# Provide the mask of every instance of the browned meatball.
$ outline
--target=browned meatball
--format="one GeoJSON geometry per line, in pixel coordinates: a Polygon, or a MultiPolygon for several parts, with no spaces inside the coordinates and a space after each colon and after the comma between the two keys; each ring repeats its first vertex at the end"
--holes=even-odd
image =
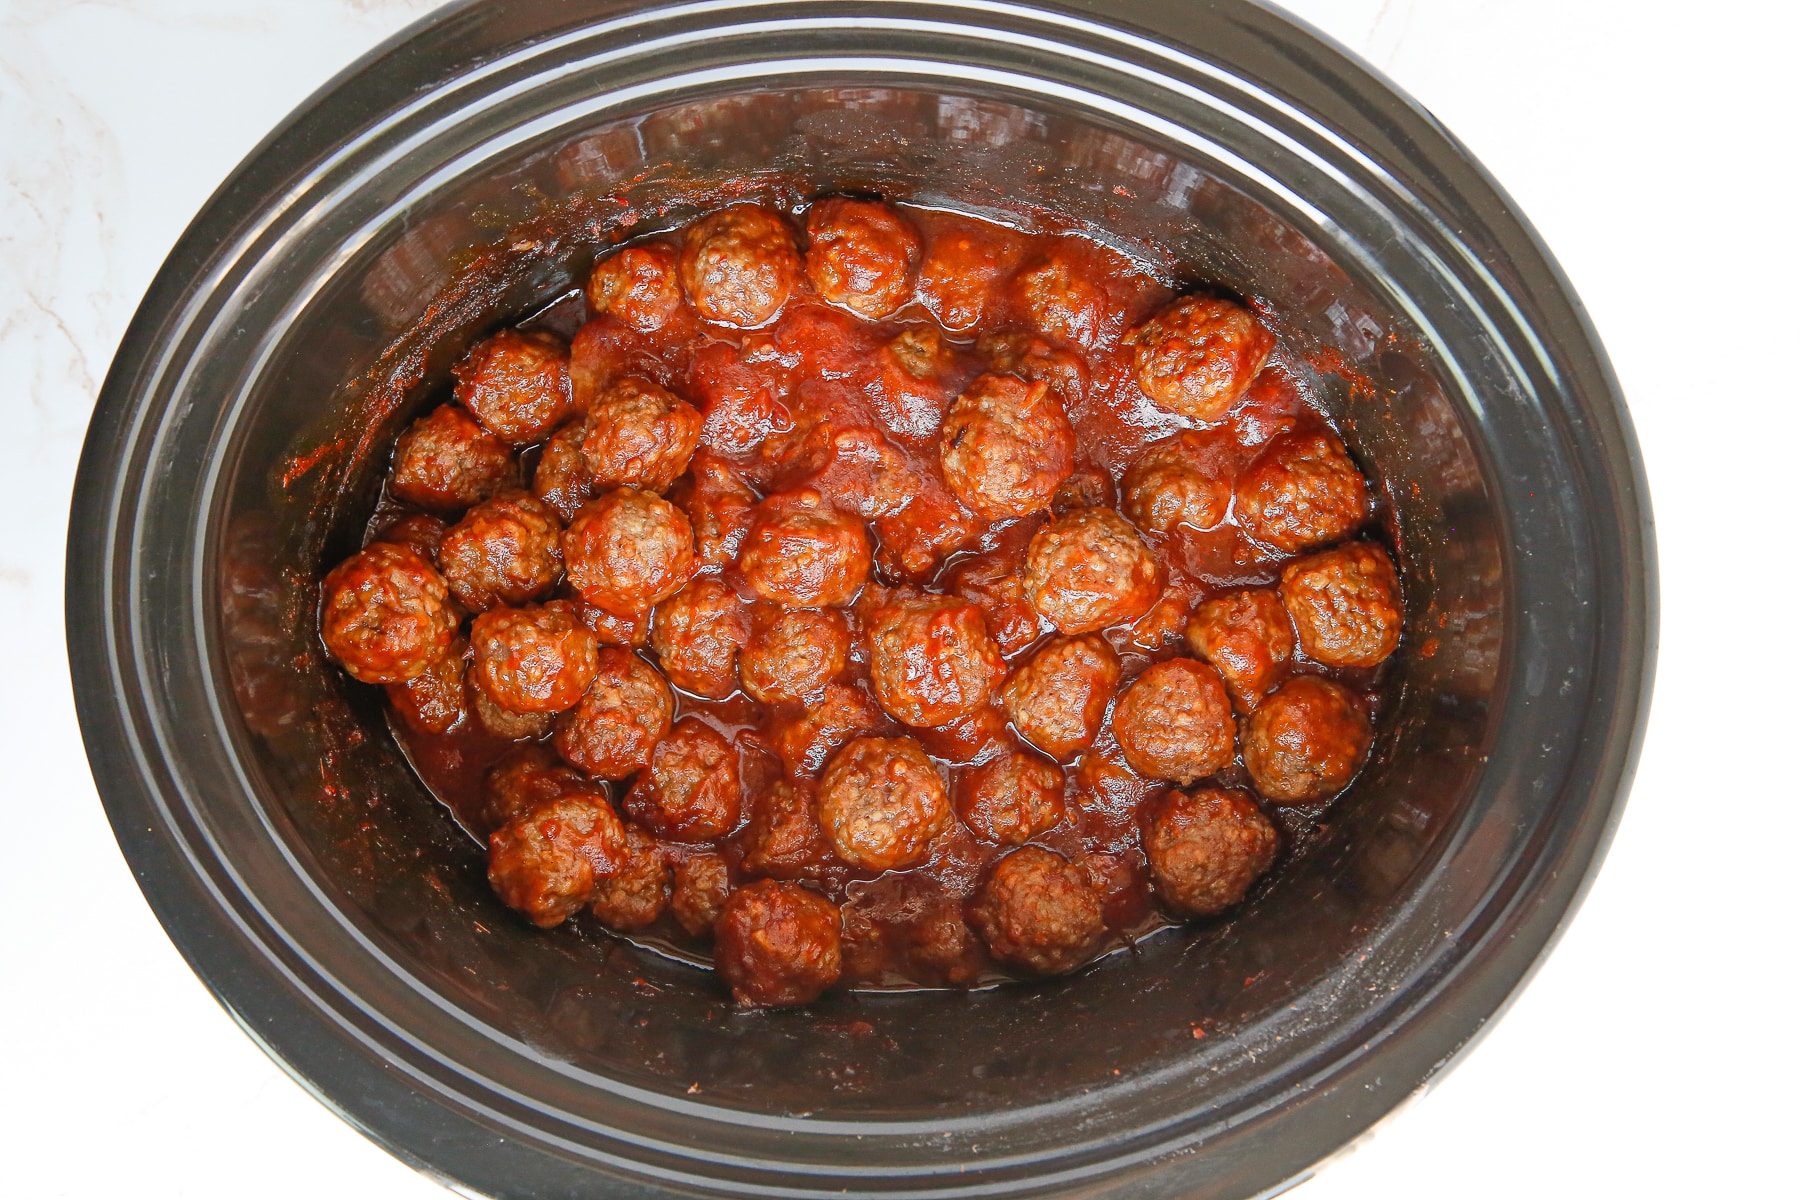
{"type": "Polygon", "coordinates": [[[874,699],[860,688],[832,682],[826,686],[817,700],[809,702],[797,715],[777,721],[771,735],[778,754],[787,770],[794,775],[818,773],[835,751],[855,737],[880,730],[887,722],[885,715],[874,699]]]}
{"type": "Polygon", "coordinates": [[[490,767],[483,777],[481,814],[490,828],[498,828],[519,815],[549,801],[578,792],[601,795],[603,790],[556,757],[546,746],[528,743],[515,748],[490,767]]]}
{"type": "Polygon", "coordinates": [[[1279,844],[1278,831],[1247,794],[1240,791],[1202,788],[1191,792],[1170,791],[1151,807],[1142,843],[1158,895],[1169,910],[1182,917],[1203,917],[1218,914],[1240,902],[1252,884],[1271,867],[1279,844]]]}
{"type": "Polygon", "coordinates": [[[513,492],[479,503],[448,531],[438,555],[439,566],[451,590],[469,610],[479,613],[503,604],[519,605],[544,593],[557,583],[563,573],[562,526],[553,510],[541,500],[522,492],[513,492]]]}
{"type": "Polygon", "coordinates": [[[958,332],[975,328],[993,308],[995,291],[1002,277],[1017,259],[1019,245],[1011,235],[959,222],[937,234],[931,241],[920,268],[917,292],[920,301],[947,331],[958,332]]]}
{"type": "Polygon", "coordinates": [[[951,491],[978,515],[992,522],[1022,516],[1047,508],[1059,485],[1073,470],[1074,434],[1061,405],[1044,382],[1029,383],[1015,376],[990,374],[978,377],[951,406],[943,423],[940,443],[943,475],[951,491]]]}
{"type": "Polygon", "coordinates": [[[544,929],[559,924],[586,904],[598,878],[616,872],[625,857],[625,834],[616,815],[604,799],[590,794],[572,794],[551,799],[511,819],[489,838],[489,882],[501,901],[544,929]]]}
{"type": "Polygon", "coordinates": [[[490,696],[484,688],[474,685],[471,678],[467,691],[470,705],[481,727],[494,737],[515,741],[539,739],[547,733],[555,719],[555,714],[539,712],[518,713],[502,706],[490,696]]]}
{"type": "Polygon", "coordinates": [[[1386,550],[1371,542],[1356,541],[1299,560],[1284,568],[1280,585],[1281,600],[1293,622],[1301,648],[1315,661],[1335,667],[1373,667],[1387,658],[1399,644],[1402,620],[1398,578],[1386,550]]]}
{"type": "Polygon", "coordinates": [[[700,577],[656,608],[649,640],[671,684],[692,694],[712,699],[725,699],[738,689],[738,655],[747,635],[747,615],[739,595],[716,577],[700,577]]]}
{"type": "Polygon", "coordinates": [[[1064,777],[1057,765],[1029,752],[1007,752],[967,772],[958,783],[955,809],[969,830],[984,841],[1017,846],[1055,827],[1064,817],[1064,777]]]}
{"type": "Polygon", "coordinates": [[[620,249],[598,261],[592,270],[586,291],[590,315],[595,316],[609,312],[639,333],[654,333],[672,321],[681,311],[683,300],[678,270],[678,251],[667,243],[649,243],[620,249]]]}
{"type": "Polygon", "coordinates": [[[614,381],[597,399],[588,414],[581,452],[597,489],[630,486],[661,493],[685,472],[699,442],[702,421],[698,411],[662,387],[638,376],[624,376],[614,381]]]}
{"type": "Polygon", "coordinates": [[[1245,308],[1224,299],[1190,296],[1179,300],[1132,331],[1127,340],[1132,345],[1137,382],[1144,394],[1164,408],[1206,423],[1221,420],[1247,389],[1273,349],[1274,339],[1245,308]]]}
{"type": "Polygon", "coordinates": [[[448,652],[459,622],[449,603],[449,590],[442,576],[411,547],[379,542],[371,544],[330,571],[321,583],[320,634],[328,653],[353,677],[369,684],[397,683],[420,676],[448,652]]]}
{"type": "Polygon", "coordinates": [[[445,513],[469,507],[513,484],[517,468],[507,446],[482,428],[464,408],[446,403],[413,423],[396,442],[388,489],[396,500],[445,513]]]}
{"type": "Polygon", "coordinates": [[[670,907],[677,920],[690,935],[697,937],[710,936],[731,889],[728,867],[725,858],[716,854],[700,854],[688,857],[677,863],[674,869],[674,886],[670,907]]]}
{"type": "Polygon", "coordinates": [[[577,599],[578,608],[584,624],[594,633],[597,640],[602,646],[615,646],[640,649],[648,644],[651,613],[647,612],[627,617],[620,617],[588,603],[584,600],[577,599]]]}
{"type": "Polygon", "coordinates": [[[921,241],[909,222],[887,204],[832,196],[814,203],[808,215],[807,229],[809,244],[805,258],[806,275],[819,296],[831,303],[841,305],[870,321],[887,317],[910,300],[921,253],[921,241]]]}
{"type": "Polygon", "coordinates": [[[988,631],[1004,655],[1011,656],[1027,648],[1042,632],[1042,620],[1025,596],[1022,576],[1023,545],[1015,552],[1008,550],[980,554],[963,560],[952,566],[944,578],[945,589],[972,602],[981,610],[988,631]]]}
{"type": "Polygon", "coordinates": [[[468,663],[468,644],[458,637],[441,658],[429,666],[425,672],[406,681],[385,685],[389,701],[408,727],[420,733],[444,734],[461,725],[469,713],[463,677],[468,663]]]}
{"type": "Polygon", "coordinates": [[[475,683],[500,705],[514,712],[560,713],[574,706],[588,689],[598,669],[598,645],[594,636],[579,620],[571,603],[553,600],[542,606],[496,609],[476,616],[471,628],[475,683]]]}
{"type": "Polygon", "coordinates": [[[878,702],[897,719],[912,726],[941,727],[968,715],[985,704],[1006,670],[999,649],[988,636],[979,608],[961,599],[939,595],[889,602],[873,610],[869,624],[871,684],[878,702]]]}
{"type": "Polygon", "coordinates": [[[811,1002],[837,981],[841,973],[841,919],[836,905],[822,896],[795,883],[761,880],[730,893],[715,925],[715,966],[740,1005],[793,1006],[811,1002]]]}
{"type": "Polygon", "coordinates": [[[1154,604],[1162,590],[1161,570],[1143,539],[1129,523],[1112,511],[1099,507],[1072,510],[1034,535],[1028,547],[1024,579],[1025,593],[1035,609],[1062,634],[1089,633],[1138,618],[1154,604]]]}
{"type": "Polygon", "coordinates": [[[820,696],[825,687],[845,671],[850,649],[850,635],[845,617],[837,610],[779,609],[758,613],[742,653],[740,667],[744,689],[760,702],[801,704],[820,696]]]}
{"type": "Polygon", "coordinates": [[[554,743],[565,759],[590,774],[603,779],[623,779],[648,763],[653,747],[669,732],[674,698],[660,675],[635,654],[617,647],[604,647],[598,652],[596,677],[578,705],[558,721],[554,743]]]}
{"type": "Polygon", "coordinates": [[[714,454],[702,449],[692,459],[689,480],[677,486],[671,497],[687,514],[692,524],[699,563],[711,566],[728,566],[735,563],[752,521],[758,497],[730,466],[714,454]]]}
{"type": "Polygon", "coordinates": [[[808,489],[771,496],[758,506],[740,554],[739,565],[750,586],[764,599],[796,607],[827,607],[845,604],[854,598],[866,580],[873,560],[866,530],[860,521],[835,509],[816,492],[808,489]]]}
{"type": "Polygon", "coordinates": [[[1078,466],[1058,489],[1052,500],[1052,512],[1059,517],[1081,508],[1094,507],[1112,507],[1116,501],[1116,490],[1111,475],[1105,470],[1095,466],[1078,466]]]}
{"type": "Polygon", "coordinates": [[[434,566],[449,526],[442,519],[425,513],[412,512],[394,514],[382,524],[378,534],[366,540],[410,546],[434,566]]]}
{"type": "Polygon", "coordinates": [[[832,844],[820,823],[816,788],[806,780],[777,780],[751,803],[750,816],[742,836],[743,869],[751,874],[783,879],[817,878],[827,874],[836,863],[832,844]]]}
{"type": "Polygon", "coordinates": [[[1212,667],[1192,659],[1179,658],[1152,665],[1125,690],[1114,710],[1111,724],[1128,765],[1144,776],[1188,784],[1228,767],[1235,760],[1235,731],[1230,701],[1220,677],[1212,667]]]}
{"type": "Polygon", "coordinates": [[[694,572],[693,534],[688,519],[678,508],[658,496],[632,488],[618,488],[585,505],[563,535],[563,550],[569,581],[590,604],[627,619],[650,612],[655,605],[675,594],[686,584],[694,572]]]}
{"type": "Polygon", "coordinates": [[[994,371],[1015,376],[1033,383],[1042,382],[1049,387],[1051,396],[1066,407],[1084,396],[1088,385],[1087,367],[1076,353],[1057,348],[1043,338],[1024,330],[995,334],[983,334],[977,342],[978,351],[989,359],[994,371]]]}
{"type": "Polygon", "coordinates": [[[1039,846],[1027,845],[1012,851],[996,863],[969,907],[971,922],[997,960],[1036,974],[1051,975],[1070,971],[1091,956],[1104,931],[1102,897],[1085,872],[1059,854],[1039,846]]]}
{"type": "Polygon", "coordinates": [[[562,425],[545,443],[532,477],[532,493],[556,512],[563,522],[570,521],[593,496],[596,487],[580,450],[585,433],[585,420],[575,420],[562,425]]]}
{"type": "Polygon", "coordinates": [[[1120,678],[1122,667],[1117,654],[1103,636],[1096,634],[1053,638],[1013,673],[1000,690],[1000,699],[1018,732],[1035,746],[1058,760],[1067,761],[1093,744],[1120,678]]]}
{"type": "Polygon", "coordinates": [[[1243,530],[1258,541],[1290,553],[1337,540],[1353,532],[1368,516],[1369,499],[1366,481],[1336,438],[1326,432],[1292,432],[1273,439],[1236,482],[1236,520],[1243,530]]]}
{"type": "Polygon", "coordinates": [[[1186,627],[1186,642],[1196,654],[1217,669],[1241,711],[1253,711],[1267,692],[1280,680],[1292,658],[1294,640],[1287,615],[1277,594],[1269,589],[1248,589],[1212,599],[1201,605],[1186,627]]]}
{"type": "Polygon", "coordinates": [[[517,446],[542,440],[571,414],[573,401],[568,352],[552,337],[504,330],[474,347],[455,369],[455,399],[473,413],[480,423],[499,440],[517,446]]]}
{"type": "Polygon", "coordinates": [[[652,750],[647,768],[640,771],[622,806],[628,815],[659,836],[682,842],[710,841],[730,833],[737,823],[743,803],[737,749],[714,729],[692,716],[683,718],[652,750]]]}
{"type": "Polygon", "coordinates": [[[1027,264],[1013,279],[1011,289],[1013,301],[1042,335],[1087,350],[1111,340],[1118,332],[1124,318],[1097,277],[1075,256],[1057,248],[1027,264]]]}
{"type": "Polygon", "coordinates": [[[688,228],[681,251],[680,274],[688,298],[698,312],[708,320],[745,329],[765,324],[778,313],[799,279],[802,267],[789,228],[780,215],[752,205],[736,205],[705,217],[688,228]]]}
{"type": "Polygon", "coordinates": [[[928,843],[949,823],[950,809],[941,776],[919,743],[909,738],[863,738],[851,742],[832,757],[820,784],[820,819],[839,857],[853,866],[878,873],[922,862],[928,851],[928,843]]]}
{"type": "Polygon", "coordinates": [[[1201,530],[1212,528],[1224,520],[1232,496],[1228,480],[1204,468],[1196,458],[1192,434],[1181,434],[1149,447],[1122,478],[1123,514],[1141,529],[1165,535],[1181,525],[1201,530]]]}
{"type": "Polygon", "coordinates": [[[597,880],[592,896],[592,912],[606,926],[617,931],[628,932],[648,927],[660,916],[669,899],[671,869],[665,857],[653,838],[634,823],[627,821],[623,825],[625,848],[623,860],[613,873],[597,880]]]}
{"type": "Polygon", "coordinates": [[[1372,742],[1373,732],[1364,708],[1345,686],[1313,676],[1297,676],[1275,690],[1246,721],[1243,733],[1243,761],[1259,794],[1276,803],[1297,803],[1324,798],[1345,789],[1360,767],[1372,742]]]}

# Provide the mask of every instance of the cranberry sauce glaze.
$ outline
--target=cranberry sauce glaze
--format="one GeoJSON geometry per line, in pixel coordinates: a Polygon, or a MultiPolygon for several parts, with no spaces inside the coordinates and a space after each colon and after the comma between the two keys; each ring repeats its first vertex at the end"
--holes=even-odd
{"type": "Polygon", "coordinates": [[[541,927],[586,920],[661,952],[716,966],[741,1004],[803,1004],[828,987],[959,987],[1064,972],[1170,924],[1225,913],[1311,832],[1368,757],[1383,665],[1399,642],[1400,602],[1382,506],[1252,305],[1203,291],[1178,296],[1130,257],[1074,233],[1028,233],[964,215],[833,196],[791,213],[739,204],[600,258],[588,287],[473,348],[450,396],[403,432],[363,550],[324,578],[320,628],[329,653],[358,681],[386,686],[394,733],[425,784],[485,846],[499,898],[541,927]]]}

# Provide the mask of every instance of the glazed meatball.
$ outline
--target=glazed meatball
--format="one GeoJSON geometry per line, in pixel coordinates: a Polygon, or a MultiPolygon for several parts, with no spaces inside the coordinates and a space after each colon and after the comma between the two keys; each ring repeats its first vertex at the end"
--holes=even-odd
{"type": "Polygon", "coordinates": [[[598,878],[613,874],[625,857],[625,834],[616,815],[604,799],[590,794],[573,794],[549,800],[511,819],[489,838],[489,883],[501,901],[544,929],[558,925],[586,904],[598,878]]]}
{"type": "Polygon", "coordinates": [[[742,789],[736,748],[714,729],[692,716],[683,718],[652,750],[647,768],[641,771],[622,804],[627,814],[655,834],[678,842],[702,842],[725,836],[737,825],[742,802],[742,789]]]}
{"type": "Polygon", "coordinates": [[[673,492],[670,497],[688,514],[693,530],[698,561],[707,566],[728,566],[735,563],[751,524],[757,500],[755,493],[722,459],[702,449],[692,460],[690,478],[673,492]]]}
{"type": "Polygon", "coordinates": [[[669,732],[674,699],[662,677],[639,657],[621,648],[607,647],[598,652],[595,679],[577,706],[558,720],[554,743],[564,758],[591,775],[605,779],[623,779],[649,762],[653,747],[669,732]]]}
{"type": "Polygon", "coordinates": [[[435,565],[449,526],[440,518],[424,513],[413,512],[395,515],[381,526],[379,533],[367,540],[410,546],[429,562],[435,565]]]}
{"type": "Polygon", "coordinates": [[[834,197],[817,201],[809,212],[807,226],[809,244],[805,257],[806,274],[817,294],[830,303],[840,305],[869,320],[879,320],[892,314],[911,298],[915,273],[921,257],[921,241],[909,222],[891,207],[882,203],[834,197]]]}
{"type": "Polygon", "coordinates": [[[1239,903],[1255,880],[1269,870],[1280,842],[1275,827],[1246,794],[1236,790],[1198,789],[1192,792],[1169,791],[1151,808],[1143,837],[1143,846],[1158,896],[1169,910],[1178,916],[1192,918],[1216,915],[1239,903]]]}
{"type": "Polygon", "coordinates": [[[1014,278],[1011,287],[1013,301],[1038,332],[1055,341],[1089,350],[1110,340],[1118,333],[1123,318],[1100,282],[1076,257],[1059,248],[1025,266],[1014,278]]]}
{"type": "Polygon", "coordinates": [[[672,685],[695,695],[713,699],[727,698],[738,688],[738,656],[747,634],[747,615],[738,594],[714,576],[697,579],[655,609],[649,642],[656,651],[663,671],[672,685]]]}
{"type": "Polygon", "coordinates": [[[1025,596],[1022,577],[1023,549],[1021,545],[1016,553],[988,553],[965,559],[952,566],[943,581],[947,590],[973,603],[981,610],[987,630],[1005,656],[1019,653],[1036,641],[1042,631],[1041,618],[1025,596]]]}
{"type": "Polygon", "coordinates": [[[1013,673],[1000,690],[1000,700],[1018,732],[1035,746],[1058,760],[1067,761],[1093,744],[1123,671],[1118,655],[1104,637],[1097,634],[1053,638],[1013,673]]]}
{"type": "Polygon", "coordinates": [[[740,666],[744,688],[753,698],[765,703],[802,704],[815,698],[846,669],[850,648],[849,628],[843,613],[833,610],[776,609],[758,614],[741,655],[740,666]]]}
{"type": "Polygon", "coordinates": [[[594,636],[580,621],[569,601],[552,601],[540,607],[495,609],[477,616],[471,628],[474,680],[497,704],[513,712],[560,713],[576,705],[587,690],[598,669],[598,645],[594,636]]]}
{"type": "Polygon", "coordinates": [[[946,331],[959,332],[974,328],[991,310],[999,281],[1017,259],[1017,246],[1011,239],[960,225],[941,231],[930,244],[920,268],[917,292],[920,301],[946,331]]]}
{"type": "Polygon", "coordinates": [[[537,740],[547,733],[555,719],[554,714],[539,712],[515,712],[502,706],[481,687],[473,684],[472,679],[467,689],[470,706],[480,726],[494,737],[512,741],[537,740]]]}
{"type": "Polygon", "coordinates": [[[1229,482],[1216,473],[1206,470],[1196,459],[1192,434],[1182,434],[1149,447],[1127,472],[1122,481],[1124,515],[1141,529],[1164,535],[1183,525],[1200,530],[1216,527],[1225,517],[1232,496],[1229,482]]]}
{"type": "Polygon", "coordinates": [[[748,455],[773,435],[793,431],[793,417],[788,405],[797,379],[798,357],[785,350],[773,334],[748,334],[739,346],[716,341],[697,350],[688,382],[702,413],[702,443],[719,453],[730,456],[748,455]]]}
{"type": "Polygon", "coordinates": [[[1090,465],[1077,467],[1058,489],[1052,500],[1051,512],[1060,517],[1080,508],[1095,507],[1113,507],[1116,501],[1115,487],[1111,475],[1102,468],[1090,465]]]}
{"type": "Polygon", "coordinates": [[[822,896],[795,883],[761,880],[729,894],[715,925],[715,966],[740,1005],[751,1006],[790,1006],[810,1003],[837,981],[841,973],[841,918],[836,905],[822,896]]]}
{"type": "Polygon", "coordinates": [[[648,645],[649,633],[652,614],[648,612],[626,617],[620,617],[588,603],[584,600],[576,599],[582,621],[595,635],[596,639],[601,645],[640,649],[648,645]]]}
{"type": "Polygon", "coordinates": [[[1353,693],[1339,684],[1313,676],[1297,676],[1269,695],[1245,723],[1243,734],[1243,761],[1258,792],[1269,800],[1284,804],[1316,800],[1335,794],[1347,786],[1360,767],[1374,738],[1367,714],[1353,693]]]}
{"type": "Polygon", "coordinates": [[[839,857],[854,867],[877,873],[913,865],[925,859],[929,842],[949,823],[950,809],[940,773],[919,744],[910,738],[891,739],[864,737],[851,742],[833,756],[821,781],[819,795],[820,819],[839,857]]]}
{"type": "Polygon", "coordinates": [[[1373,667],[1387,658],[1399,644],[1402,620],[1398,580],[1391,560],[1385,550],[1372,542],[1356,541],[1298,560],[1283,569],[1279,595],[1291,619],[1301,647],[1314,661],[1333,667],[1373,667]]]}
{"type": "Polygon", "coordinates": [[[778,721],[773,731],[773,740],[778,754],[789,773],[797,775],[818,773],[833,753],[853,738],[880,730],[887,724],[885,715],[873,698],[855,686],[833,683],[826,686],[817,700],[809,702],[798,715],[778,721]]]}
{"type": "Polygon", "coordinates": [[[565,523],[572,520],[581,507],[594,497],[595,485],[581,452],[586,425],[584,420],[574,420],[560,427],[544,444],[531,481],[533,495],[552,508],[565,523]]]}
{"type": "Polygon", "coordinates": [[[592,894],[592,913],[606,926],[616,931],[629,932],[649,927],[660,916],[669,899],[671,870],[661,850],[652,837],[634,823],[627,821],[623,825],[625,851],[622,861],[614,872],[598,880],[592,894]]]}
{"type": "Polygon", "coordinates": [[[686,471],[700,439],[701,419],[699,412],[659,385],[634,375],[615,380],[598,398],[588,413],[581,451],[596,489],[629,486],[661,493],[686,471]]]}
{"type": "Polygon", "coordinates": [[[885,710],[905,724],[922,727],[940,727],[964,717],[985,705],[1006,669],[998,647],[989,638],[979,608],[961,599],[941,595],[889,602],[873,610],[869,626],[871,684],[876,698],[885,710]]]}
{"type": "Polygon", "coordinates": [[[527,744],[515,748],[490,767],[483,777],[481,815],[490,828],[498,828],[517,816],[552,800],[576,793],[601,795],[601,789],[555,756],[546,746],[527,744]]]}
{"type": "Polygon", "coordinates": [[[942,472],[949,489],[972,511],[990,522],[1019,517],[1047,508],[1059,485],[1072,471],[1075,436],[1061,405],[1044,382],[1029,383],[1011,375],[988,374],[978,377],[951,406],[941,429],[942,472]]]}
{"type": "Polygon", "coordinates": [[[421,674],[406,681],[385,685],[389,701],[408,727],[420,733],[443,735],[460,726],[466,718],[468,710],[464,679],[468,658],[468,644],[458,637],[451,645],[447,652],[421,674]]]}
{"type": "Polygon", "coordinates": [[[1012,851],[998,861],[969,906],[971,922],[995,959],[1035,974],[1051,975],[1069,972],[1089,957],[1103,935],[1103,898],[1086,873],[1058,853],[1029,844],[1012,851]]]}
{"type": "Polygon", "coordinates": [[[1291,432],[1273,439],[1236,482],[1236,517],[1241,529],[1258,541],[1290,553],[1335,541],[1353,532],[1368,517],[1369,499],[1366,481],[1336,438],[1326,432],[1291,432]]]}
{"type": "Polygon", "coordinates": [[[1230,766],[1235,758],[1234,725],[1229,697],[1215,669],[1193,659],[1179,658],[1152,665],[1126,689],[1115,708],[1111,722],[1122,753],[1132,769],[1145,776],[1188,784],[1230,766]]]}
{"type": "Polygon", "coordinates": [[[504,330],[476,346],[453,371],[456,378],[454,395],[498,440],[518,447],[542,440],[569,416],[574,406],[568,352],[551,337],[504,330]]]}
{"type": "Polygon", "coordinates": [[[595,263],[585,292],[591,317],[609,313],[639,333],[654,333],[670,323],[681,311],[683,300],[678,270],[678,251],[666,243],[650,243],[620,249],[595,263]]]}
{"type": "Polygon", "coordinates": [[[1025,593],[1035,609],[1062,634],[1080,634],[1135,620],[1153,605],[1162,591],[1161,569],[1142,538],[1130,524],[1109,509],[1085,508],[1071,511],[1035,534],[1028,547],[1024,577],[1025,593]]]}
{"type": "Polygon", "coordinates": [[[366,683],[397,683],[420,676],[448,652],[459,623],[449,603],[449,589],[443,577],[411,547],[377,541],[334,568],[321,582],[320,635],[327,650],[353,678],[366,683]]]}
{"type": "Polygon", "coordinates": [[[508,446],[482,428],[465,408],[446,403],[413,423],[397,440],[388,487],[390,494],[398,501],[445,513],[465,509],[514,484],[517,469],[508,446]]]}
{"type": "Polygon", "coordinates": [[[1220,421],[1247,389],[1273,349],[1274,340],[1244,307],[1223,299],[1191,296],[1179,300],[1132,331],[1127,340],[1132,347],[1137,383],[1145,395],[1164,408],[1199,421],[1220,421]]]}
{"type": "Polygon", "coordinates": [[[780,215],[746,203],[714,213],[690,226],[685,234],[680,261],[680,275],[690,303],[708,321],[744,328],[761,326],[776,316],[800,278],[801,266],[789,228],[780,215]]]}
{"type": "Polygon", "coordinates": [[[1287,615],[1277,594],[1269,589],[1248,589],[1212,599],[1202,604],[1186,627],[1186,640],[1192,651],[1218,671],[1240,710],[1253,711],[1286,670],[1292,658],[1294,640],[1287,615]]]}
{"type": "Polygon", "coordinates": [[[1033,753],[1009,751],[967,772],[958,784],[955,809],[966,827],[982,840],[1003,845],[1019,845],[1057,826],[1064,814],[1064,777],[1059,767],[1033,753]]]}
{"type": "Polygon", "coordinates": [[[438,556],[439,567],[452,591],[469,610],[479,613],[500,605],[519,605],[548,591],[563,573],[562,526],[553,510],[541,500],[520,491],[499,496],[477,505],[447,532],[438,556]]]}
{"type": "Polygon", "coordinates": [[[742,836],[743,869],[752,874],[782,879],[817,878],[827,874],[836,861],[832,845],[820,821],[816,788],[805,780],[777,780],[751,804],[749,820],[742,836]]]}
{"type": "Polygon", "coordinates": [[[670,908],[683,929],[695,937],[709,936],[731,890],[728,867],[725,858],[716,854],[701,854],[688,857],[676,864],[670,908]]]}
{"type": "Polygon", "coordinates": [[[570,584],[591,604],[625,619],[644,614],[685,586],[694,571],[693,530],[686,516],[673,505],[658,496],[632,488],[619,488],[585,505],[563,535],[562,547],[570,584]]]}
{"type": "Polygon", "coordinates": [[[762,502],[757,508],[740,554],[739,565],[748,584],[762,598],[794,607],[826,607],[846,604],[855,597],[868,577],[872,561],[868,534],[860,521],[835,509],[814,490],[781,493],[762,502]]]}

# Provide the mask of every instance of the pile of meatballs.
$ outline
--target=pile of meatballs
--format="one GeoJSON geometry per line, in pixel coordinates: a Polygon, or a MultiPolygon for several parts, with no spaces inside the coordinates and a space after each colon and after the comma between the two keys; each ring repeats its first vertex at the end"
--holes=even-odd
{"type": "Polygon", "coordinates": [[[586,321],[570,342],[543,329],[502,329],[455,367],[454,395],[401,432],[368,543],[323,577],[318,614],[324,649],[354,680],[385,687],[402,739],[458,739],[482,770],[478,814],[494,893],[536,927],[550,928],[584,912],[621,933],[672,920],[710,943],[716,970],[742,1005],[804,1005],[835,985],[897,977],[936,986],[1073,971],[1144,923],[1210,917],[1236,906],[1276,859],[1282,839],[1267,807],[1326,801],[1350,784],[1372,746],[1370,678],[1400,642],[1402,603],[1390,553],[1369,536],[1370,487],[1327,422],[1310,411],[1254,412],[1275,340],[1245,305],[1210,293],[1172,297],[1144,272],[1088,242],[833,196],[794,216],[745,203],[601,256],[585,290],[586,321]],[[1257,586],[1209,578],[1184,548],[1229,540],[1257,586]]]}

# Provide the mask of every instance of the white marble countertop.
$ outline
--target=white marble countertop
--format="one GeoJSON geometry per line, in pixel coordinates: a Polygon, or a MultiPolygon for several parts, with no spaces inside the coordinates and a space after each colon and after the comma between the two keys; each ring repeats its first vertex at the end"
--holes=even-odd
{"type": "MultiPolygon", "coordinates": [[[[1290,0],[1290,7],[1387,71],[1471,146],[1532,218],[1590,308],[1628,394],[1653,484],[1662,562],[1663,635],[1656,703],[1634,793],[1606,868],[1563,944],[1504,1021],[1431,1093],[1301,1190],[1306,1199],[1794,1194],[1776,1160],[1795,1114],[1793,858],[1800,841],[1800,786],[1784,750],[1797,735],[1791,652],[1793,449],[1800,437],[1792,292],[1800,267],[1793,233],[1798,11],[1789,3],[1589,0],[1290,0]]],[[[447,1193],[367,1142],[275,1068],[210,998],[162,934],[117,851],[90,780],[69,697],[61,615],[66,500],[95,391],[132,310],[169,247],[218,182],[289,109],[366,49],[434,6],[429,0],[0,0],[0,416],[0,510],[15,514],[0,544],[0,626],[11,638],[0,683],[0,800],[14,836],[0,879],[6,921],[0,1008],[0,1193],[22,1197],[439,1197],[447,1193]]]]}

